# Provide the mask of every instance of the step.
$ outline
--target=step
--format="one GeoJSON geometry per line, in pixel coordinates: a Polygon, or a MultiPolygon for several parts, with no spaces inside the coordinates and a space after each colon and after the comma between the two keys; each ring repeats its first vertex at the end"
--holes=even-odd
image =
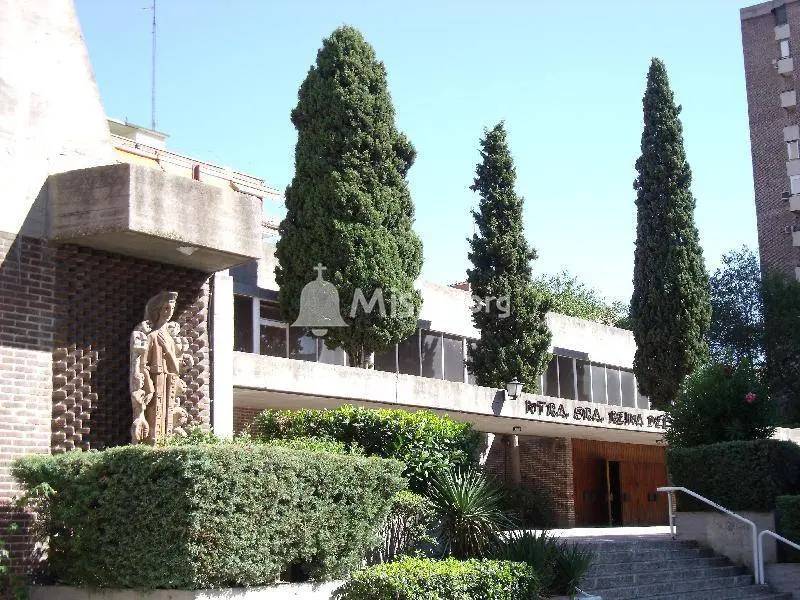
{"type": "Polygon", "coordinates": [[[716,566],[684,569],[666,570],[661,567],[648,571],[637,573],[626,572],[625,568],[621,568],[615,573],[586,577],[581,581],[581,587],[587,589],[611,588],[621,586],[643,585],[662,582],[673,577],[683,580],[692,580],[725,577],[739,575],[744,573],[743,569],[737,566],[716,566]]]}
{"type": "Polygon", "coordinates": [[[669,560],[640,561],[617,563],[593,563],[587,573],[587,577],[596,577],[613,574],[630,574],[656,571],[667,572],[678,572],[689,569],[708,568],[730,566],[730,562],[724,557],[711,555],[703,557],[689,558],[680,558],[669,560]]]}
{"type": "Polygon", "coordinates": [[[735,575],[726,577],[712,578],[684,581],[680,579],[666,580],[656,583],[600,589],[589,588],[585,590],[601,597],[605,600],[636,600],[651,597],[657,595],[670,594],[676,597],[681,594],[702,591],[725,590],[726,594],[739,588],[748,588],[753,587],[753,575],[735,575]]]}
{"type": "Polygon", "coordinates": [[[708,557],[713,556],[713,551],[703,548],[675,548],[671,547],[662,549],[642,549],[624,550],[620,551],[612,550],[595,553],[595,564],[624,563],[643,562],[654,561],[666,561],[680,559],[686,559],[708,557]]]}
{"type": "Polygon", "coordinates": [[[708,590],[689,593],[680,593],[676,594],[672,593],[661,595],[650,596],[645,600],[737,600],[741,599],[754,600],[792,600],[791,594],[778,594],[770,591],[767,586],[753,586],[731,589],[708,590]]]}

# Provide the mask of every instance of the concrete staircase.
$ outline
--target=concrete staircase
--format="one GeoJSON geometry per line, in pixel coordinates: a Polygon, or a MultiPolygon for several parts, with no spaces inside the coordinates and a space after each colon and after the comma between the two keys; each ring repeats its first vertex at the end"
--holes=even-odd
{"type": "Polygon", "coordinates": [[[768,586],[755,585],[752,571],[731,564],[728,560],[690,542],[673,541],[670,536],[615,537],[575,538],[571,540],[595,552],[595,561],[580,587],[587,593],[599,596],[604,600],[637,600],[641,599],[664,600],[719,600],[736,599],[791,600],[791,595],[773,593],[768,586]]]}

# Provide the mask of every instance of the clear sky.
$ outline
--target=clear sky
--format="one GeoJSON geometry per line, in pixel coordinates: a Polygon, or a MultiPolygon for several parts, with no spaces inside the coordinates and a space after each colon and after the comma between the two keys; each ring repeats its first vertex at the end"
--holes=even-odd
{"type": "MultiPolygon", "coordinates": [[[[296,133],[288,118],[299,88],[325,36],[342,23],[359,28],[386,66],[398,124],[416,147],[418,157],[408,176],[417,214],[415,228],[425,244],[423,278],[448,284],[465,279],[467,238],[473,232],[469,211],[477,199],[470,190],[483,129],[505,119],[518,176],[518,190],[525,198],[526,235],[539,254],[534,272],[553,273],[566,268],[610,299],[630,299],[635,231],[634,178],[642,125],[641,99],[651,56],[665,60],[677,101],[683,105],[682,122],[697,204],[696,218],[709,270],[715,269],[723,252],[746,244],[756,248],[755,213],[738,8],[755,2],[723,0],[577,0],[567,1],[375,0],[158,0],[157,129],[169,134],[169,149],[260,176],[282,192],[293,176],[296,133]]],[[[75,0],[107,115],[150,126],[151,0],[75,0]]]]}

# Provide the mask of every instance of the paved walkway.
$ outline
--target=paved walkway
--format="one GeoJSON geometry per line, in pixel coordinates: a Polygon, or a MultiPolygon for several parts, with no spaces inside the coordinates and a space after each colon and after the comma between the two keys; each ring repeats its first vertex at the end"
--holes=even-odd
{"type": "Polygon", "coordinates": [[[549,534],[564,538],[588,538],[607,539],[612,540],[620,538],[661,537],[667,537],[671,534],[668,526],[647,526],[645,527],[606,527],[584,528],[556,529],[549,530],[549,534]]]}

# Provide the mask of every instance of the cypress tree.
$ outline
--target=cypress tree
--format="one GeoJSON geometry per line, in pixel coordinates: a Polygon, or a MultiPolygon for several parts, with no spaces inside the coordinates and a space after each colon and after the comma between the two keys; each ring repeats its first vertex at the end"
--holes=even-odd
{"type": "Polygon", "coordinates": [[[486,133],[481,142],[482,163],[478,164],[472,189],[480,195],[478,210],[472,212],[478,229],[469,242],[470,247],[469,258],[473,266],[467,273],[472,293],[477,302],[473,314],[474,325],[481,331],[480,340],[469,349],[468,366],[479,385],[502,388],[515,377],[531,392],[538,390],[541,374],[550,357],[548,350],[552,336],[546,324],[545,315],[550,306],[548,298],[532,286],[531,263],[537,256],[526,240],[523,227],[523,200],[515,191],[516,172],[507,142],[504,126],[502,122],[486,133]]]}
{"type": "Polygon", "coordinates": [[[412,229],[414,210],[406,179],[416,153],[408,139],[396,129],[393,105],[388,90],[384,64],[376,59],[375,52],[355,28],[346,26],[337,29],[324,42],[298,93],[298,103],[290,115],[298,134],[295,156],[295,174],[285,193],[286,213],[279,230],[281,235],[276,251],[279,262],[276,273],[282,312],[291,323],[297,317],[302,288],[316,277],[317,262],[325,266],[324,278],[336,287],[340,298],[340,312],[348,327],[330,329],[325,340],[328,347],[343,346],[354,366],[368,366],[370,355],[410,336],[416,327],[421,299],[413,287],[422,265],[422,243],[412,229]],[[358,290],[368,302],[378,293],[382,301],[369,312],[359,303],[354,314],[351,309],[358,290]]]}
{"type": "Polygon", "coordinates": [[[641,156],[636,160],[637,177],[633,185],[637,195],[637,228],[631,311],[632,327],[637,347],[633,365],[640,391],[650,397],[653,408],[664,409],[674,399],[685,377],[698,367],[707,354],[705,335],[709,327],[711,314],[709,282],[694,221],[695,200],[690,190],[691,172],[684,150],[681,123],[679,119],[680,106],[676,106],[663,62],[654,57],[648,73],[646,91],[643,99],[644,127],[641,142],[641,156]]]}

